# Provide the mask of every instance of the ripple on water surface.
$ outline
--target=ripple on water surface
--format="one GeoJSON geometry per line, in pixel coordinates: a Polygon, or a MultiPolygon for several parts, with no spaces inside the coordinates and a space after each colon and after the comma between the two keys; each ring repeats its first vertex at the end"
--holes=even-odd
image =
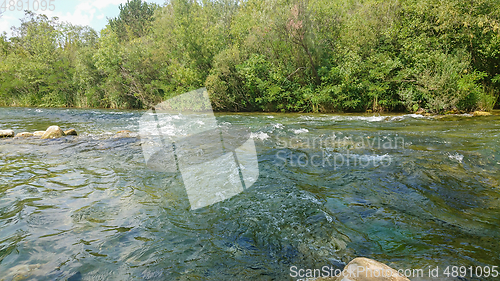
{"type": "MultiPolygon", "coordinates": [[[[139,138],[112,138],[115,132],[121,130],[138,131],[138,121],[143,112],[99,110],[0,108],[0,127],[24,131],[42,130],[53,124],[76,129],[80,134],[55,140],[23,139],[0,139],[0,272],[4,280],[92,280],[97,279],[148,280],[287,280],[290,266],[313,268],[329,265],[339,268],[355,256],[369,256],[397,268],[422,268],[451,265],[478,266],[500,266],[499,246],[500,204],[499,173],[500,153],[498,116],[479,118],[456,116],[437,119],[408,115],[370,115],[216,114],[218,123],[225,127],[237,124],[250,128],[257,148],[260,176],[251,188],[227,200],[201,209],[191,210],[180,174],[159,173],[146,169],[139,138]]],[[[489,280],[484,278],[465,278],[469,280],[489,280]]]]}

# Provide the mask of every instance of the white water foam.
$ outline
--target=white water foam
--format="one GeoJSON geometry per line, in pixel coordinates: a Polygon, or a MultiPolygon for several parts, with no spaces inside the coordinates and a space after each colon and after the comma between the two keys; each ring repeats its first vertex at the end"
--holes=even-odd
{"type": "Polygon", "coordinates": [[[250,134],[250,138],[255,139],[265,140],[269,138],[269,135],[266,133],[262,132],[254,133],[253,132],[250,134]]]}
{"type": "Polygon", "coordinates": [[[456,154],[451,155],[453,154],[448,154],[448,156],[450,159],[458,161],[460,163],[462,163],[464,156],[458,153],[454,153],[456,154]]]}
{"type": "Polygon", "coordinates": [[[300,128],[302,129],[295,129],[292,131],[296,134],[306,133],[310,131],[309,130],[304,128],[300,128]]]}

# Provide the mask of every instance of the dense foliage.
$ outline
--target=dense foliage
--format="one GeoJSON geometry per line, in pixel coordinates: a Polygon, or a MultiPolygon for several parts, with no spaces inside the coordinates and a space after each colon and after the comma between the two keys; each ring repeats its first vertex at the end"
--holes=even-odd
{"type": "Polygon", "coordinates": [[[9,38],[5,33],[0,38],[0,105],[101,107],[122,108],[146,108],[172,96],[196,88],[207,87],[215,109],[231,111],[289,111],[304,112],[417,110],[423,108],[430,112],[489,110],[494,106],[500,91],[500,1],[496,0],[232,0],[171,0],[162,7],[137,0],[132,0],[121,6],[119,16],[111,19],[99,35],[89,27],[76,26],[29,12],[9,38]]]}

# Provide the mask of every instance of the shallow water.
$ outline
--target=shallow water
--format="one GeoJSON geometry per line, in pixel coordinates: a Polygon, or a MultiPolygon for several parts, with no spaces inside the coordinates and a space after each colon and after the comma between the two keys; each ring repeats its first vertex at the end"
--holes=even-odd
{"type": "MultiPolygon", "coordinates": [[[[426,277],[429,268],[440,267],[439,279],[409,278],[413,280],[444,280],[443,270],[448,266],[500,267],[500,115],[474,118],[465,115],[428,118],[412,115],[391,115],[235,114],[216,114],[220,126],[239,125],[250,129],[256,146],[260,176],[252,187],[231,198],[204,208],[191,210],[180,175],[152,171],[146,167],[139,138],[112,138],[120,130],[138,131],[142,111],[14,108],[0,108],[0,128],[18,132],[44,130],[55,123],[64,129],[75,128],[80,134],[55,140],[25,139],[0,139],[0,280],[292,280],[289,267],[305,268],[342,267],[357,255],[373,258],[398,269],[423,269],[426,277]]],[[[451,277],[445,280],[496,280],[468,273],[465,278],[451,277]]]]}

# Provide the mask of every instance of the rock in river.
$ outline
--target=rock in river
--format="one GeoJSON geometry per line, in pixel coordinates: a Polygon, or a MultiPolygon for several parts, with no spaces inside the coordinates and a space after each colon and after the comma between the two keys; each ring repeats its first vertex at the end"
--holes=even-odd
{"type": "Polygon", "coordinates": [[[45,132],[46,131],[35,131],[33,134],[34,137],[42,137],[45,132]]]}
{"type": "Polygon", "coordinates": [[[426,111],[422,108],[420,108],[414,113],[417,114],[423,115],[425,112],[426,111]]]}
{"type": "Polygon", "coordinates": [[[474,111],[473,114],[473,116],[488,116],[493,115],[489,112],[481,111],[474,111]]]}
{"type": "Polygon", "coordinates": [[[123,131],[119,131],[112,137],[115,138],[137,138],[138,136],[138,134],[136,133],[134,133],[128,130],[121,130],[123,131]]]}
{"type": "Polygon", "coordinates": [[[77,133],[75,129],[70,129],[66,131],[64,131],[65,135],[75,135],[76,137],[77,133]]]}
{"type": "Polygon", "coordinates": [[[65,134],[59,126],[50,126],[41,137],[43,139],[48,139],[59,138],[65,136],[65,134]]]}
{"type": "Polygon", "coordinates": [[[335,277],[324,277],[316,279],[316,281],[410,281],[409,279],[402,275],[394,269],[384,264],[374,260],[367,258],[359,257],[354,259],[346,265],[340,276],[335,277]]]}
{"type": "Polygon", "coordinates": [[[9,268],[8,272],[4,272],[1,280],[10,280],[14,281],[23,280],[27,280],[32,276],[33,272],[41,266],[40,264],[20,264],[9,268]]]}
{"type": "Polygon", "coordinates": [[[33,136],[33,133],[27,132],[23,132],[16,134],[16,136],[14,137],[18,138],[31,137],[33,136]]]}
{"type": "Polygon", "coordinates": [[[14,137],[14,131],[12,130],[0,130],[0,138],[9,137],[14,137]]]}

